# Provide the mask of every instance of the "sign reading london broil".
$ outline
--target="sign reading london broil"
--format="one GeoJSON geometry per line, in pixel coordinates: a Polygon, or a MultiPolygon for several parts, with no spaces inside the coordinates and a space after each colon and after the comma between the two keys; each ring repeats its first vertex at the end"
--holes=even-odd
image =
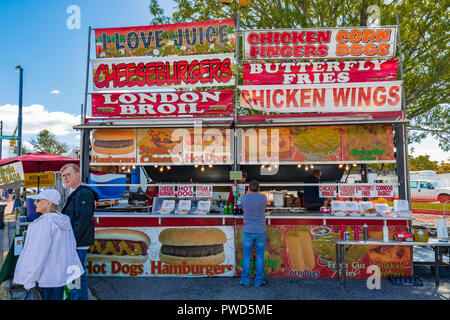
{"type": "Polygon", "coordinates": [[[190,117],[194,116],[198,117],[219,115],[227,115],[229,116],[233,114],[233,90],[212,90],[208,91],[186,91],[164,92],[143,92],[133,93],[129,92],[111,93],[92,93],[92,116],[115,117],[162,117],[179,116],[190,117]]]}
{"type": "Polygon", "coordinates": [[[262,30],[248,30],[243,32],[244,46],[244,60],[275,59],[309,59],[320,58],[324,59],[361,58],[393,58],[395,55],[395,46],[397,27],[392,26],[372,28],[365,27],[343,28],[296,29],[262,30]]]}

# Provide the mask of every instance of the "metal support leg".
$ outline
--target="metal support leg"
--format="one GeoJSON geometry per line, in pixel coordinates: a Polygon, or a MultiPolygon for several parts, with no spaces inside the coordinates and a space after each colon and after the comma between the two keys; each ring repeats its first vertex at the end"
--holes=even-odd
{"type": "Polygon", "coordinates": [[[344,245],[341,245],[341,259],[343,275],[344,290],[347,291],[346,282],[346,273],[345,256],[345,250],[344,245]]]}
{"type": "Polygon", "coordinates": [[[340,273],[339,258],[340,260],[339,251],[339,247],[340,247],[336,242],[336,277],[338,282],[340,282],[340,273]]]}

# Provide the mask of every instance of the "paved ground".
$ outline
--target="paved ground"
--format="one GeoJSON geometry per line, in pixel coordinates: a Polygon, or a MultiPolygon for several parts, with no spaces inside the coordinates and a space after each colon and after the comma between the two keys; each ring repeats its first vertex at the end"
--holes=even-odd
{"type": "MultiPolygon", "coordinates": [[[[267,286],[259,288],[239,286],[239,278],[212,277],[204,278],[184,278],[162,277],[140,278],[98,277],[89,277],[90,300],[194,300],[315,300],[450,300],[450,277],[442,278],[440,288],[435,288],[434,276],[430,271],[429,267],[421,267],[415,267],[415,274],[421,277],[424,282],[424,287],[395,286],[386,280],[382,280],[380,289],[368,290],[366,280],[348,280],[347,284],[350,291],[345,292],[342,285],[334,279],[293,279],[269,278],[267,286]]],[[[14,234],[14,216],[6,213],[5,218],[6,227],[0,230],[0,241],[2,242],[3,254],[6,254],[14,234]]],[[[23,288],[18,286],[10,286],[5,282],[0,289],[0,299],[22,300],[23,295],[23,288]]]]}
{"type": "Polygon", "coordinates": [[[450,278],[441,278],[441,286],[437,289],[434,282],[434,277],[430,272],[429,267],[422,267],[416,267],[416,272],[424,281],[424,286],[420,287],[404,286],[395,286],[386,280],[381,280],[381,289],[368,290],[366,280],[348,280],[347,284],[349,291],[345,292],[342,285],[334,279],[295,279],[269,278],[267,285],[259,288],[239,286],[239,278],[212,277],[208,278],[172,278],[168,277],[144,278],[88,277],[91,293],[100,300],[213,300],[450,300],[450,278]]]}

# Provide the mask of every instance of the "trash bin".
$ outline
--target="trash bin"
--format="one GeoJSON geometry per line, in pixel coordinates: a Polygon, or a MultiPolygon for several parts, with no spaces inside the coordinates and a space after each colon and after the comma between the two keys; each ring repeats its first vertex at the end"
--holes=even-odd
{"type": "Polygon", "coordinates": [[[1,204],[0,205],[0,229],[3,229],[5,224],[4,223],[4,212],[7,205],[1,204]]]}
{"type": "Polygon", "coordinates": [[[34,200],[30,198],[26,199],[27,214],[27,218],[29,222],[31,222],[39,217],[39,213],[38,215],[35,211],[34,200]]]}

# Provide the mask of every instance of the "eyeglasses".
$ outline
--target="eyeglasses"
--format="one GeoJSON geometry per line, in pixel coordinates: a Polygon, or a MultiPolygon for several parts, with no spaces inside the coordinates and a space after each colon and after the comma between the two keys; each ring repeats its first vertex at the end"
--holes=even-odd
{"type": "Polygon", "coordinates": [[[65,178],[71,177],[69,176],[73,175],[70,173],[68,173],[66,174],[60,176],[64,179],[65,178]]]}

